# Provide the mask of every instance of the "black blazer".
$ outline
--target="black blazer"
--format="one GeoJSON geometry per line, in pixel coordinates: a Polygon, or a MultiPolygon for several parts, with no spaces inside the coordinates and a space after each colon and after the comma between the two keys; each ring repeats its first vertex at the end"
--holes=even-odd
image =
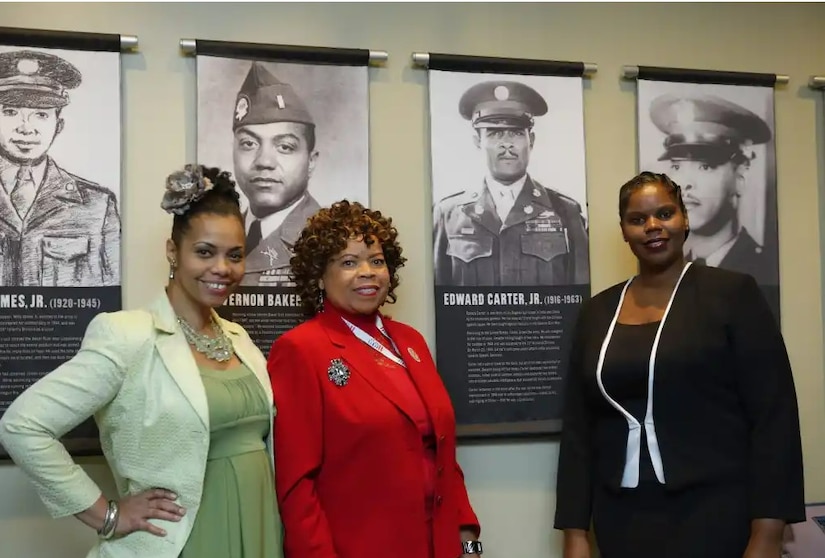
{"type": "MultiPolygon", "coordinates": [[[[803,469],[797,402],[789,360],[780,330],[758,286],[752,276],[717,268],[693,265],[686,271],[663,328],[654,371],[653,416],[663,464],[667,490],[679,490],[702,484],[745,478],[749,486],[751,518],[781,518],[789,522],[805,521],[803,469]]],[[[596,367],[601,346],[619,301],[624,281],[589,299],[583,306],[575,328],[565,392],[565,405],[557,481],[556,529],[590,527],[593,483],[620,489],[628,432],[626,419],[601,396],[596,380],[596,367]]]]}

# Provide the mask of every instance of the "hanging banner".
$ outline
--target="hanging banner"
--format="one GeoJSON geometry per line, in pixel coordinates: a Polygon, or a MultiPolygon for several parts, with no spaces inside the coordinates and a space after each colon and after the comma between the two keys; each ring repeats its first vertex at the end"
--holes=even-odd
{"type": "Polygon", "coordinates": [[[582,63],[557,75],[526,75],[547,69],[540,65],[512,68],[500,74],[435,69],[431,59],[429,77],[434,238],[434,260],[437,364],[455,407],[459,436],[554,432],[559,430],[562,407],[562,386],[568,359],[566,337],[572,332],[581,303],[590,295],[589,248],[587,221],[582,78],[582,63]]]}
{"type": "Polygon", "coordinates": [[[655,74],[638,82],[638,139],[639,169],[665,173],[681,186],[690,224],[690,233],[684,247],[686,258],[696,263],[728,269],[752,275],[760,285],[778,321],[780,317],[774,107],[773,80],[758,79],[747,84],[733,85],[709,76],[703,78],[717,83],[690,83],[671,72],[666,80],[657,80],[655,74]]]}
{"type": "Polygon", "coordinates": [[[225,318],[240,323],[265,355],[276,338],[302,321],[300,299],[290,277],[289,262],[294,244],[308,220],[318,209],[343,199],[369,205],[369,132],[368,51],[342,51],[345,57],[335,49],[322,49],[315,55],[302,49],[302,60],[310,59],[312,63],[294,63],[281,61],[295,55],[295,48],[239,45],[198,41],[197,53],[198,97],[198,160],[202,164],[231,171],[241,197],[247,237],[246,273],[241,285],[218,312],[225,318]]]}
{"type": "MultiPolygon", "coordinates": [[[[86,328],[97,313],[121,310],[120,236],[121,152],[120,36],[7,29],[0,29],[0,417],[22,391],[78,352],[86,328]]],[[[62,442],[72,454],[99,453],[99,443],[92,419],[68,434],[62,442]]],[[[0,445],[0,458],[8,455],[0,445]]]]}

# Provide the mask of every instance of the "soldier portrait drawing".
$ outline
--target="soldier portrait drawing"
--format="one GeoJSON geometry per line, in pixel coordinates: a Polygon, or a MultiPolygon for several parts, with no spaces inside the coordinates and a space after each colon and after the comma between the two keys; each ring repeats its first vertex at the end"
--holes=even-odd
{"type": "Polygon", "coordinates": [[[70,92],[82,85],[82,75],[74,65],[61,57],[33,50],[14,50],[0,53],[0,286],[90,287],[120,285],[120,221],[115,193],[106,187],[71,172],[64,161],[56,161],[50,154],[50,149],[67,126],[81,124],[64,120],[63,111],[70,102],[70,92]]]}

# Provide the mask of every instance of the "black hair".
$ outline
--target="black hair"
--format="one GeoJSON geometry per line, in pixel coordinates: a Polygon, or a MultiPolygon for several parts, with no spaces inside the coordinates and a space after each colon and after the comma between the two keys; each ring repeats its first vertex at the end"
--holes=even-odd
{"type": "MultiPolygon", "coordinates": [[[[634,193],[646,185],[653,184],[659,184],[666,190],[672,199],[677,205],[684,216],[687,217],[688,213],[683,200],[680,186],[664,173],[656,173],[648,171],[643,171],[621,186],[619,193],[619,199],[618,206],[620,221],[624,218],[630,198],[634,193]]],[[[686,229],[685,239],[689,233],[689,229],[686,229]]]]}
{"type": "Polygon", "coordinates": [[[179,246],[182,238],[189,229],[191,221],[194,217],[203,214],[210,214],[226,216],[235,216],[243,225],[243,218],[240,208],[239,197],[230,173],[217,168],[206,167],[202,165],[198,167],[204,178],[209,180],[214,185],[197,200],[191,203],[184,213],[174,215],[171,237],[175,245],[179,246]]]}
{"type": "Polygon", "coordinates": [[[402,255],[402,249],[397,239],[398,233],[390,217],[383,215],[380,211],[367,208],[357,202],[342,200],[320,210],[308,219],[305,227],[293,248],[294,254],[290,260],[293,281],[295,281],[305,316],[313,316],[322,309],[321,291],[319,283],[331,259],[346,248],[348,241],[353,238],[362,238],[367,245],[377,242],[382,249],[390,277],[390,281],[387,299],[391,304],[396,301],[395,289],[399,283],[398,269],[404,266],[406,259],[402,255]]]}

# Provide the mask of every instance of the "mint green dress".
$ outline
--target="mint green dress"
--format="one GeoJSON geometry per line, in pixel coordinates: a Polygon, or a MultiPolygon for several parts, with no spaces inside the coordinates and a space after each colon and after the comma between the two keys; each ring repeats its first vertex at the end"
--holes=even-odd
{"type": "Polygon", "coordinates": [[[211,436],[202,501],[191,533],[180,558],[282,558],[282,529],[277,510],[273,475],[265,441],[271,427],[268,403],[264,392],[254,374],[244,365],[221,371],[199,366],[208,401],[211,436]]]}

